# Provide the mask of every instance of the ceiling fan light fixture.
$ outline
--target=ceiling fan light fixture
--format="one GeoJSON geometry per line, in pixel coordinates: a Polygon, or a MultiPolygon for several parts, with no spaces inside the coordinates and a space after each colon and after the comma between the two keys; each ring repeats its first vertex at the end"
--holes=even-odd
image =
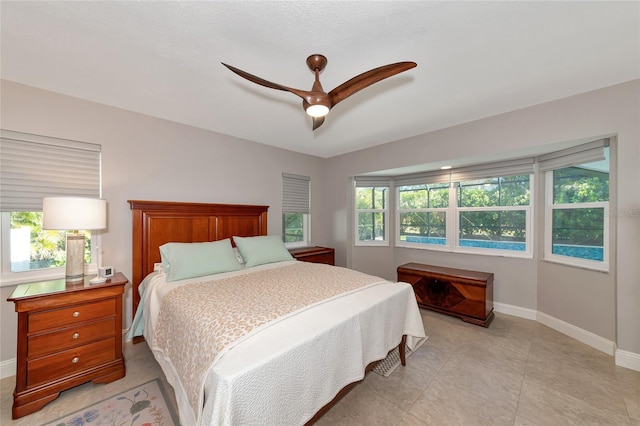
{"type": "Polygon", "coordinates": [[[317,105],[311,105],[307,107],[306,112],[309,116],[314,117],[323,117],[327,115],[329,111],[329,109],[327,106],[319,104],[315,104],[317,105]]]}
{"type": "Polygon", "coordinates": [[[327,64],[327,58],[319,53],[307,57],[307,65],[316,77],[310,91],[296,89],[271,82],[224,63],[222,65],[241,77],[259,85],[269,88],[289,92],[302,99],[302,105],[307,115],[312,116],[313,131],[323,124],[330,109],[343,100],[365,88],[389,77],[416,67],[416,62],[398,62],[375,68],[360,74],[343,83],[327,93],[323,89],[319,79],[319,75],[327,64]]]}

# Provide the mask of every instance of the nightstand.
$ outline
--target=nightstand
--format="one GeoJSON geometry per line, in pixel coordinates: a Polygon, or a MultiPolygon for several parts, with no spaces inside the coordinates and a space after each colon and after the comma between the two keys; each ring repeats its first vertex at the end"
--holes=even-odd
{"type": "Polygon", "coordinates": [[[321,247],[316,246],[314,247],[305,247],[301,248],[291,249],[289,251],[294,258],[301,261],[316,263],[321,263],[328,264],[334,266],[335,264],[335,254],[333,248],[321,247]]]}
{"type": "Polygon", "coordinates": [[[125,376],[125,365],[122,353],[122,295],[128,280],[122,273],[117,273],[104,283],[91,285],[87,276],[81,283],[67,283],[64,279],[30,283],[17,286],[8,301],[14,302],[18,318],[16,370],[16,383],[12,415],[15,419],[39,410],[49,402],[57,398],[60,392],[88,381],[95,383],[108,383],[125,376]]]}

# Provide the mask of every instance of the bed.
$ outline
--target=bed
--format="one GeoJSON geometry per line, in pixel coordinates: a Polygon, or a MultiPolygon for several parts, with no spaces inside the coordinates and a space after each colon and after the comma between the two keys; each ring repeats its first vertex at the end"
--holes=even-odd
{"type": "Polygon", "coordinates": [[[301,262],[290,257],[277,237],[269,236],[267,230],[267,206],[169,202],[130,200],[132,215],[133,266],[132,273],[134,323],[129,333],[135,343],[146,340],[176,394],[181,424],[195,425],[310,424],[316,420],[355,383],[361,380],[375,362],[384,358],[397,345],[404,365],[404,345],[413,348],[426,335],[411,285],[404,283],[393,283],[345,268],[301,262]],[[196,275],[181,271],[197,269],[207,262],[193,262],[204,250],[214,250],[216,260],[196,275]],[[241,268],[229,256],[230,248],[241,268]],[[187,266],[167,259],[182,259],[187,266]]]}

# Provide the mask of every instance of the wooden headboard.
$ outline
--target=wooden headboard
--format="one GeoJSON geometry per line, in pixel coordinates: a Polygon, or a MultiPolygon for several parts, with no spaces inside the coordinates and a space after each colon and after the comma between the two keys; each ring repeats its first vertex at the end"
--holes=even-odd
{"type": "Polygon", "coordinates": [[[206,242],[220,240],[234,236],[252,236],[267,235],[267,206],[195,203],[128,200],[132,211],[132,236],[133,246],[132,261],[133,315],[135,315],[140,299],[138,287],[144,277],[154,271],[154,264],[161,261],[159,247],[168,242],[206,242]]]}

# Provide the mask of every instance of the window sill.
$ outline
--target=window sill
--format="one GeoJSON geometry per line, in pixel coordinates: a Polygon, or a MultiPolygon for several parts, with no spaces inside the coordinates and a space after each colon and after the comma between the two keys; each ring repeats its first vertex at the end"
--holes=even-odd
{"type": "Polygon", "coordinates": [[[595,272],[608,274],[610,273],[609,264],[604,262],[600,265],[596,265],[586,264],[582,262],[573,262],[567,261],[563,259],[547,258],[540,259],[544,262],[574,268],[595,272]]]}

